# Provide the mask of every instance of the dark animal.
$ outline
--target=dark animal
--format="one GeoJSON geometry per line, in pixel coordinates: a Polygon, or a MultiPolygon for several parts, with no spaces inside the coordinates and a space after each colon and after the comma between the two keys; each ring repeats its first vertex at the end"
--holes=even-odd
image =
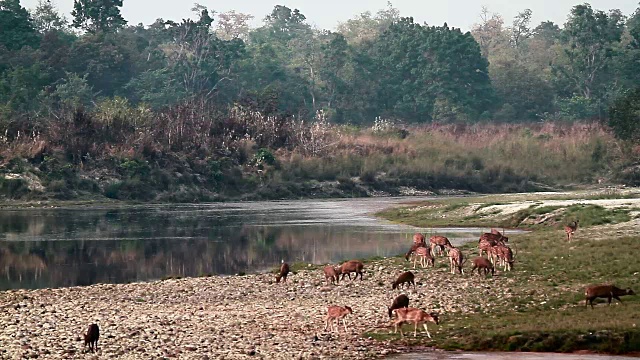
{"type": "Polygon", "coordinates": [[[280,271],[278,275],[276,275],[276,282],[279,283],[282,278],[283,282],[286,282],[287,276],[290,271],[289,265],[288,264],[283,262],[280,268],[280,271]]]}
{"type": "Polygon", "coordinates": [[[490,271],[492,276],[494,276],[495,270],[493,265],[487,258],[480,256],[473,259],[473,267],[471,271],[472,275],[475,269],[477,269],[478,275],[481,275],[481,270],[485,272],[484,273],[485,277],[490,271]]]}
{"type": "Polygon", "coordinates": [[[392,289],[397,289],[401,285],[407,284],[411,285],[411,284],[415,287],[415,283],[414,281],[415,277],[413,273],[409,271],[402,273],[392,285],[392,289]]]}
{"type": "Polygon", "coordinates": [[[364,265],[361,261],[355,260],[349,260],[341,265],[338,269],[338,274],[342,274],[341,280],[344,280],[345,275],[349,275],[348,276],[351,281],[350,273],[354,272],[356,273],[355,278],[356,280],[359,274],[362,281],[363,279],[363,269],[364,265]]]}
{"type": "Polygon", "coordinates": [[[563,227],[567,236],[567,241],[571,241],[572,238],[574,234],[578,227],[578,224],[579,220],[577,220],[572,222],[568,225],[563,227]]]}
{"type": "Polygon", "coordinates": [[[409,299],[406,295],[402,294],[395,298],[391,306],[392,307],[388,307],[388,313],[390,318],[392,318],[393,309],[394,310],[402,308],[407,308],[409,304],[409,299]]]}
{"type": "Polygon", "coordinates": [[[91,352],[95,352],[97,349],[99,337],[99,328],[97,324],[91,324],[88,328],[87,332],[84,336],[84,348],[88,345],[91,352]]]}
{"type": "Polygon", "coordinates": [[[611,303],[613,297],[622,303],[620,296],[629,295],[635,295],[634,291],[629,288],[625,289],[620,289],[615,286],[611,285],[594,285],[588,286],[585,290],[585,307],[590,303],[593,309],[593,301],[597,298],[607,298],[609,306],[611,303]]]}

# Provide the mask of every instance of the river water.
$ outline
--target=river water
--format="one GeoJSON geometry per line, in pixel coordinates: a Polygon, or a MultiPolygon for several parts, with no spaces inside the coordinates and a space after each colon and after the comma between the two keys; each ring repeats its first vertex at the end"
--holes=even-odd
{"type": "MultiPolygon", "coordinates": [[[[0,213],[0,289],[61,287],[99,283],[122,283],[158,279],[168,276],[192,276],[257,272],[275,267],[283,260],[291,263],[300,261],[316,264],[336,263],[347,259],[380,256],[394,256],[407,250],[415,231],[434,233],[433,229],[418,229],[408,226],[394,224],[375,218],[371,214],[384,208],[427,198],[385,198],[228,203],[173,205],[152,205],[117,207],[84,207],[49,209],[5,210],[0,213]]],[[[455,243],[478,238],[482,228],[438,229],[437,233],[447,236],[455,243]]]]}

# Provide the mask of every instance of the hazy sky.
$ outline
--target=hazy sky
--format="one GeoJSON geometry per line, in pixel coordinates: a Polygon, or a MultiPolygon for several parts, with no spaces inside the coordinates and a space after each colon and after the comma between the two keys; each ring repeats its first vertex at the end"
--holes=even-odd
{"type": "MultiPolygon", "coordinates": [[[[387,0],[280,0],[276,1],[254,0],[200,0],[196,1],[154,0],[124,0],[122,11],[124,18],[131,24],[137,24],[141,22],[146,25],[153,23],[157,18],[176,20],[194,16],[190,10],[195,1],[218,12],[234,10],[256,16],[253,25],[260,25],[264,17],[278,4],[298,9],[306,16],[309,23],[323,29],[334,29],[337,24],[368,10],[373,13],[387,6],[387,0]]],[[[579,0],[473,0],[395,0],[391,2],[395,8],[399,9],[401,16],[412,16],[418,23],[426,22],[431,25],[441,25],[446,21],[448,25],[468,30],[476,22],[482,5],[487,6],[491,12],[500,13],[505,19],[505,23],[510,25],[514,16],[523,9],[530,8],[533,12],[533,26],[543,21],[550,20],[560,25],[564,24],[571,7],[584,2],[579,0]]],[[[638,6],[638,0],[588,0],[594,9],[605,10],[618,8],[626,15],[633,13],[638,6]]],[[[67,17],[71,18],[70,14],[74,0],[52,0],[67,17]]],[[[22,5],[29,9],[34,8],[39,0],[21,0],[22,5]]]]}

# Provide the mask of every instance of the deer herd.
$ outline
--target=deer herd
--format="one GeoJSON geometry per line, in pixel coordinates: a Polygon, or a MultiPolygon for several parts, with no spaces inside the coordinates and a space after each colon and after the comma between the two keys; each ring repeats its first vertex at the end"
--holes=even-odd
{"type": "MultiPolygon", "coordinates": [[[[422,268],[435,267],[436,257],[447,257],[449,262],[449,270],[451,274],[464,274],[464,265],[467,260],[461,249],[453,246],[447,237],[439,235],[430,236],[428,245],[424,234],[416,233],[413,237],[413,244],[404,256],[406,261],[410,261],[413,256],[413,268],[416,269],[418,262],[422,268]]],[[[471,275],[477,270],[479,276],[495,275],[496,268],[501,269],[505,272],[513,270],[517,252],[512,250],[508,245],[508,239],[504,233],[492,228],[490,232],[481,235],[478,241],[479,256],[473,258],[471,275]]],[[[414,336],[417,335],[418,326],[422,324],[428,337],[432,338],[427,327],[428,322],[439,324],[438,314],[434,312],[429,312],[416,308],[409,307],[409,299],[407,295],[401,294],[395,298],[391,306],[387,308],[389,316],[392,320],[395,313],[394,328],[394,334],[400,329],[401,336],[404,336],[401,326],[405,323],[414,324],[414,336]]],[[[337,267],[331,265],[325,266],[323,270],[327,283],[337,284],[347,276],[351,279],[351,273],[355,273],[355,281],[359,276],[362,281],[364,265],[360,260],[349,260],[337,267]]],[[[597,298],[608,298],[609,305],[613,297],[620,301],[619,296],[628,295],[634,295],[633,289],[621,289],[611,285],[594,285],[586,288],[585,293],[585,307],[590,303],[593,309],[593,301],[597,298]]],[[[354,311],[350,306],[342,306],[328,306],[324,330],[330,327],[332,332],[334,320],[338,331],[341,319],[346,334],[348,330],[345,318],[354,311]]],[[[402,287],[416,288],[415,275],[410,271],[404,271],[391,285],[393,291],[402,287]]],[[[567,236],[567,241],[571,241],[578,226],[578,219],[563,227],[567,236]]],[[[276,278],[278,283],[282,277],[286,282],[286,277],[289,272],[289,266],[284,262],[276,278]]]]}

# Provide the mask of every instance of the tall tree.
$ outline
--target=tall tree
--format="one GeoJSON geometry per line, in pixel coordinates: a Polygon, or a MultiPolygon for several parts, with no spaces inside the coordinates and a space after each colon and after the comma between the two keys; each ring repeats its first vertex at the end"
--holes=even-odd
{"type": "Polygon", "coordinates": [[[50,0],[38,0],[38,3],[36,7],[32,12],[33,21],[36,29],[42,34],[52,31],[62,31],[66,29],[68,25],[68,22],[65,16],[59,13],[54,3],[50,0]]]}
{"type": "Polygon", "coordinates": [[[100,32],[113,32],[127,24],[126,20],[121,16],[120,9],[123,5],[123,0],[74,0],[74,7],[71,14],[74,17],[72,25],[76,28],[84,29],[85,31],[93,33],[100,32]]]}
{"type": "Polygon", "coordinates": [[[530,26],[532,12],[530,9],[526,9],[519,13],[514,19],[513,24],[511,30],[511,43],[513,47],[517,49],[522,47],[522,43],[532,36],[532,32],[530,26]]]}
{"type": "Polygon", "coordinates": [[[25,46],[37,47],[38,43],[38,36],[32,20],[27,10],[21,6],[19,0],[0,0],[0,44],[11,50],[17,50],[25,46]]]}

